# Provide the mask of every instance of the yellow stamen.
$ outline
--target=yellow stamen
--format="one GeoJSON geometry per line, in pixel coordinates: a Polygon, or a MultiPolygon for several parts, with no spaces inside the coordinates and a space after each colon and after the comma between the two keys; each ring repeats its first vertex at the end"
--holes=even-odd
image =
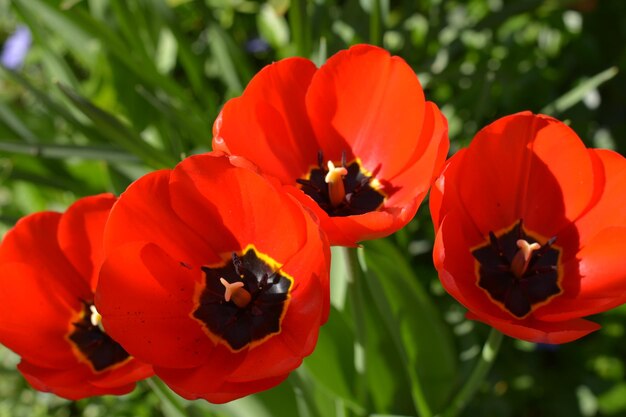
{"type": "Polygon", "coordinates": [[[328,188],[330,200],[333,207],[335,207],[342,203],[345,197],[345,189],[343,181],[343,176],[347,175],[348,172],[346,168],[342,166],[336,167],[332,161],[328,161],[327,165],[328,167],[328,172],[325,178],[325,182],[328,184],[328,188]]]}
{"type": "Polygon", "coordinates": [[[240,308],[244,308],[249,304],[251,300],[251,296],[249,292],[243,288],[245,283],[238,281],[233,283],[229,283],[226,279],[220,277],[220,281],[225,288],[224,300],[227,302],[232,300],[235,305],[240,308]]]}
{"type": "Polygon", "coordinates": [[[511,263],[511,270],[516,277],[521,278],[526,271],[531,258],[533,252],[540,249],[541,245],[537,242],[530,244],[524,239],[519,239],[516,243],[519,249],[515,255],[511,263]]]}
{"type": "Polygon", "coordinates": [[[97,310],[95,306],[96,305],[91,305],[90,308],[91,313],[90,318],[90,322],[93,327],[97,326],[100,330],[104,332],[104,329],[102,325],[102,317],[97,310]]]}

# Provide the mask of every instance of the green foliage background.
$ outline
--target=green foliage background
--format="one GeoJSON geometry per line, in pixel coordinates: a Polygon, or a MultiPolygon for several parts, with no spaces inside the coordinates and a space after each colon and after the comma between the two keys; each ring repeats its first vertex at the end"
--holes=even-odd
{"type": "MultiPolygon", "coordinates": [[[[626,151],[626,2],[615,0],[467,0],[271,0],[266,2],[245,0],[0,0],[0,43],[20,24],[28,25],[35,39],[23,67],[15,72],[0,68],[0,233],[5,233],[21,216],[40,210],[63,210],[78,197],[107,191],[120,194],[132,180],[151,170],[175,165],[183,156],[210,150],[211,125],[226,99],[239,95],[252,76],[264,65],[291,55],[307,56],[320,65],[336,51],[358,42],[377,43],[407,60],[419,76],[428,98],[440,106],[449,120],[452,152],[468,144],[477,130],[501,116],[524,110],[548,113],[568,122],[588,145],[626,151]],[[252,51],[250,41],[267,43],[267,49],[252,51]]],[[[462,308],[441,289],[431,262],[432,226],[424,204],[413,223],[391,238],[366,244],[362,261],[367,268],[363,286],[367,315],[363,319],[368,335],[364,364],[355,365],[353,303],[345,294],[345,252],[333,250],[333,310],[314,354],[285,383],[275,389],[222,406],[179,400],[156,381],[142,382],[132,394],[71,402],[30,390],[14,367],[20,358],[0,346],[0,416],[101,416],[326,417],[354,415],[415,416],[417,400],[410,383],[420,382],[434,411],[441,411],[468,374],[488,331],[485,325],[464,320],[462,308]]],[[[626,416],[625,334],[626,308],[620,308],[593,318],[604,325],[601,331],[564,346],[542,346],[506,339],[493,370],[464,416],[626,416]]]]}

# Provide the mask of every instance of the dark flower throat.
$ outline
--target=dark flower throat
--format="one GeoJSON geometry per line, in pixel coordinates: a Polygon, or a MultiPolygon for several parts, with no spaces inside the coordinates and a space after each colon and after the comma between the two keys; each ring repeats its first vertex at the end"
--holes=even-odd
{"type": "Polygon", "coordinates": [[[329,193],[329,186],[325,180],[328,170],[324,163],[323,153],[319,151],[318,156],[318,167],[312,168],[306,177],[296,180],[303,192],[309,196],[331,217],[340,217],[363,214],[376,210],[384,203],[385,195],[371,185],[372,178],[361,170],[358,159],[347,165],[345,152],[343,153],[341,164],[348,171],[343,180],[345,191],[345,197],[339,205],[332,205],[329,193]]]}
{"type": "Polygon", "coordinates": [[[125,350],[98,326],[92,324],[91,320],[92,310],[91,312],[92,303],[83,302],[83,309],[80,320],[72,324],[74,328],[69,337],[69,339],[89,362],[95,371],[103,371],[128,359],[130,356],[125,350]]]}
{"type": "Polygon", "coordinates": [[[521,220],[509,230],[497,236],[493,232],[489,232],[489,241],[471,252],[478,263],[478,285],[487,292],[492,300],[517,318],[524,318],[535,308],[541,305],[562,292],[559,282],[558,264],[561,250],[553,246],[556,237],[551,238],[545,243],[541,245],[531,236],[525,232],[521,220]],[[521,240],[535,248],[532,252],[524,266],[520,267],[520,253],[521,249],[517,243],[521,240]]]}
{"type": "Polygon", "coordinates": [[[204,274],[206,286],[200,295],[198,305],[192,315],[205,325],[209,332],[226,342],[232,350],[237,351],[281,331],[281,323],[286,307],[292,285],[292,279],[272,266],[252,248],[248,248],[242,256],[232,253],[232,258],[223,265],[215,267],[205,266],[201,268],[204,274]],[[220,278],[231,284],[240,282],[244,283],[240,290],[246,293],[246,305],[238,305],[233,299],[225,301],[225,287],[220,278]]]}

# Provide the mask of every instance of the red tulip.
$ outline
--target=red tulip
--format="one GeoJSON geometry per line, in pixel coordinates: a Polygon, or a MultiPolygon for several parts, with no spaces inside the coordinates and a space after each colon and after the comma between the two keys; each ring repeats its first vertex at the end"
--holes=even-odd
{"type": "Polygon", "coordinates": [[[598,329],[599,325],[582,318],[617,306],[626,301],[626,259],[622,254],[626,239],[626,160],[613,151],[588,149],[569,127],[550,117],[525,112],[502,118],[480,131],[468,147],[452,157],[431,193],[431,212],[437,232],[433,258],[445,289],[469,310],[468,318],[482,321],[513,337],[533,342],[552,343],[569,342],[598,329]]]}
{"type": "Polygon", "coordinates": [[[329,311],[329,247],[312,216],[296,201],[252,170],[234,165],[228,157],[214,153],[187,158],[174,169],[154,172],[136,181],[120,198],[111,213],[105,233],[106,260],[101,271],[96,303],[106,329],[134,356],[154,365],[155,373],[176,392],[188,399],[203,398],[213,402],[224,402],[276,386],[314,349],[320,325],[326,321],[329,311]]]}
{"type": "Polygon", "coordinates": [[[135,360],[103,330],[93,303],[98,271],[102,257],[102,236],[105,222],[115,198],[109,194],[80,199],[64,213],[44,212],[30,215],[20,220],[12,230],[7,233],[0,247],[0,342],[22,357],[18,368],[31,385],[39,390],[52,392],[69,400],[104,394],[125,394],[133,389],[136,381],[152,375],[151,368],[135,360]]]}
{"type": "Polygon", "coordinates": [[[415,73],[402,59],[374,46],[359,45],[333,55],[319,70],[310,60],[299,58],[286,59],[268,66],[254,77],[241,96],[228,101],[214,125],[213,149],[246,157],[265,173],[275,177],[316,214],[331,243],[337,245],[355,246],[358,241],[386,236],[401,228],[411,220],[434,179],[441,171],[449,146],[446,120],[434,104],[425,101],[423,92],[415,73]]]}

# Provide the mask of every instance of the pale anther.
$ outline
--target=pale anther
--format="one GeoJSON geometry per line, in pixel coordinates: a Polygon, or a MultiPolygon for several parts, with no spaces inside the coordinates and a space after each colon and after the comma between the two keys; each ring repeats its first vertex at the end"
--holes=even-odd
{"type": "Polygon", "coordinates": [[[333,162],[329,160],[327,164],[328,172],[325,177],[325,181],[328,185],[330,201],[333,207],[335,207],[342,203],[345,197],[345,189],[343,181],[343,178],[348,172],[346,168],[342,166],[335,166],[333,162]]]}
{"type": "Polygon", "coordinates": [[[227,302],[231,301],[236,305],[241,308],[247,306],[251,300],[251,296],[249,292],[243,288],[244,284],[241,280],[233,283],[228,282],[225,278],[220,278],[220,281],[225,288],[224,299],[227,302]]]}
{"type": "Polygon", "coordinates": [[[101,331],[104,331],[102,324],[102,317],[97,310],[95,306],[96,305],[90,305],[90,312],[91,310],[90,321],[91,325],[95,327],[99,327],[101,331]]]}
{"type": "Polygon", "coordinates": [[[523,276],[527,269],[532,256],[533,252],[540,249],[541,245],[537,242],[530,244],[526,240],[522,239],[517,239],[516,244],[519,249],[516,253],[511,263],[511,270],[515,276],[519,278],[523,276]]]}

